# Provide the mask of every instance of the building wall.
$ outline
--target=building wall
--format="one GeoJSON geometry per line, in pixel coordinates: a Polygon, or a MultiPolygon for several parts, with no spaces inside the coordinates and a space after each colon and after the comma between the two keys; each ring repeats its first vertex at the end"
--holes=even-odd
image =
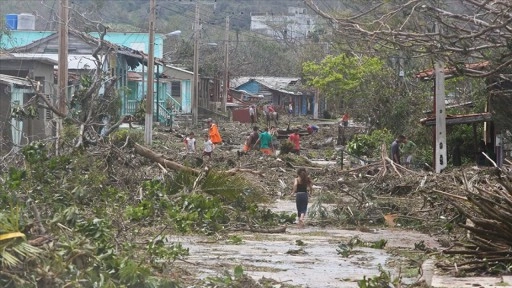
{"type": "MultiPolygon", "coordinates": [[[[4,34],[0,36],[0,48],[6,49],[10,49],[27,45],[33,42],[49,36],[58,32],[54,31],[30,31],[15,30],[11,31],[10,30],[8,35],[4,34]]],[[[149,52],[149,33],[117,32],[108,32],[103,39],[115,44],[123,45],[136,50],[142,50],[145,54],[149,52]]],[[[163,34],[155,34],[155,56],[161,58],[163,55],[163,34]]],[[[98,33],[94,32],[89,34],[94,37],[98,37],[98,33]]],[[[47,48],[56,50],[58,46],[53,45],[47,48]]],[[[72,36],[70,36],[69,43],[72,44],[72,36]]],[[[74,48],[70,46],[70,50],[74,48]]],[[[58,38],[57,40],[56,39],[58,45],[58,38]]]]}
{"type": "Polygon", "coordinates": [[[251,31],[259,32],[276,38],[303,39],[307,37],[310,32],[314,30],[316,22],[316,18],[311,15],[300,14],[287,15],[251,15],[251,31]]]}

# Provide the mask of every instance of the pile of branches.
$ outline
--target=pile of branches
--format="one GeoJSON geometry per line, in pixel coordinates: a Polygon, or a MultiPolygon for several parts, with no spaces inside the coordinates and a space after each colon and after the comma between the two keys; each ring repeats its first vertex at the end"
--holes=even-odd
{"type": "Polygon", "coordinates": [[[468,236],[468,240],[463,243],[457,243],[450,248],[444,251],[444,254],[457,255],[463,256],[464,262],[449,266],[459,268],[465,266],[463,269],[469,271],[473,271],[481,269],[488,269],[494,267],[508,267],[512,262],[512,170],[506,167],[501,169],[497,168],[493,168],[492,173],[492,178],[486,179],[491,181],[481,181],[478,186],[466,187],[465,195],[450,195],[451,203],[467,219],[466,223],[458,224],[469,231],[468,236]]]}

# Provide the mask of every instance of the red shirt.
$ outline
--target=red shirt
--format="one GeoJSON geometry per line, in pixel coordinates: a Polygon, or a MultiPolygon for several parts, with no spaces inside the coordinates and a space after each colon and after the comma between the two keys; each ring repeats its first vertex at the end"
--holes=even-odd
{"type": "Polygon", "coordinates": [[[300,135],[294,133],[289,136],[289,141],[293,143],[294,145],[294,149],[299,150],[300,150],[300,135]]]}

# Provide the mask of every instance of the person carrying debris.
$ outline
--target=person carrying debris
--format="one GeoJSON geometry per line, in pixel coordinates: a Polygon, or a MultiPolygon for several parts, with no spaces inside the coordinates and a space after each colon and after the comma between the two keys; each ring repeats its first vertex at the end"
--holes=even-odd
{"type": "Polygon", "coordinates": [[[304,126],[306,129],[308,133],[309,134],[313,134],[318,132],[319,131],[319,127],[316,125],[312,125],[314,124],[310,125],[306,124],[304,126]]]}
{"type": "Polygon", "coordinates": [[[289,138],[287,139],[293,144],[293,148],[291,152],[296,154],[299,155],[300,153],[300,138],[299,131],[298,129],[294,129],[294,133],[290,134],[289,138]]]}
{"type": "Polygon", "coordinates": [[[401,135],[393,141],[391,145],[391,157],[392,161],[398,164],[400,164],[400,145],[401,143],[405,143],[406,139],[407,138],[403,135],[401,135]]]}
{"type": "Polygon", "coordinates": [[[211,118],[210,117],[207,121],[207,122],[209,129],[208,133],[213,144],[220,144],[222,141],[222,139],[218,130],[218,128],[216,124],[214,123],[213,122],[211,118]]]}
{"type": "Polygon", "coordinates": [[[312,181],[307,172],[305,168],[299,168],[297,171],[297,176],[294,180],[293,189],[292,187],[291,195],[295,194],[296,202],[297,213],[299,228],[303,228],[305,224],[304,222],[307,211],[308,199],[312,192],[312,181]]]}
{"type": "Polygon", "coordinates": [[[196,151],[196,140],[194,137],[194,132],[190,132],[189,136],[186,137],[184,142],[187,154],[188,153],[195,153],[196,151]]]}
{"type": "Polygon", "coordinates": [[[412,164],[414,154],[416,150],[416,144],[412,141],[410,141],[407,137],[400,147],[400,152],[404,154],[405,156],[405,163],[408,167],[409,166],[412,164]]]}
{"type": "Polygon", "coordinates": [[[259,134],[259,137],[255,144],[253,146],[254,149],[259,142],[260,146],[260,151],[264,154],[268,155],[272,155],[272,150],[270,147],[272,139],[272,138],[268,131],[269,131],[268,127],[266,127],[263,132],[259,134]]]}
{"type": "Polygon", "coordinates": [[[243,148],[243,152],[246,153],[251,150],[251,146],[252,148],[257,142],[259,138],[259,132],[258,134],[259,129],[256,125],[255,127],[254,125],[253,130],[250,134],[246,139],[245,144],[243,148]]]}

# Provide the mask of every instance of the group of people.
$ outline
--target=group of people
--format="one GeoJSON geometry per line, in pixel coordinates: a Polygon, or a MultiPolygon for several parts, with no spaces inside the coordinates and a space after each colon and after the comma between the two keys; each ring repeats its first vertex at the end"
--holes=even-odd
{"type": "MultiPolygon", "coordinates": [[[[217,124],[213,123],[211,118],[207,120],[208,129],[208,133],[204,135],[204,142],[202,157],[208,157],[208,159],[212,159],[212,155],[215,145],[222,144],[222,139],[218,130],[217,124]]],[[[194,154],[196,153],[196,141],[195,137],[194,132],[190,132],[188,136],[185,138],[184,143],[187,153],[194,154]]]]}
{"type": "MultiPolygon", "coordinates": [[[[279,145],[277,128],[272,125],[270,129],[266,127],[261,132],[257,126],[253,126],[252,132],[247,136],[243,148],[243,154],[247,154],[250,150],[258,150],[262,153],[266,155],[271,155],[276,152],[279,145]]],[[[294,129],[293,133],[288,136],[288,141],[292,143],[293,147],[290,152],[297,154],[300,154],[300,135],[298,129],[294,129]]]]}
{"type": "MultiPolygon", "coordinates": [[[[297,177],[293,180],[293,184],[291,194],[295,196],[298,224],[299,228],[303,228],[305,224],[305,220],[309,198],[313,189],[312,185],[312,181],[304,167],[297,170],[297,177]]],[[[253,126],[252,132],[246,139],[243,150],[246,153],[251,150],[259,149],[263,154],[270,155],[274,152],[277,147],[277,129],[274,125],[270,129],[266,127],[261,132],[257,126],[253,126]]],[[[207,120],[208,128],[208,134],[204,134],[203,151],[202,156],[211,159],[215,145],[221,144],[222,140],[216,124],[210,119],[207,120]]],[[[185,139],[184,143],[187,153],[196,153],[196,146],[197,142],[195,138],[194,132],[190,132],[185,139]]],[[[292,152],[298,154],[300,150],[300,137],[299,130],[295,129],[292,134],[289,135],[288,139],[293,145],[292,152]]],[[[319,128],[309,124],[307,128],[309,133],[316,133],[319,128]]]]}
{"type": "Polygon", "coordinates": [[[255,150],[257,149],[264,154],[269,155],[273,154],[277,147],[277,128],[273,126],[269,130],[266,126],[263,131],[259,130],[258,126],[253,126],[252,132],[246,138],[243,149],[243,153],[247,154],[251,150],[255,150]]]}

